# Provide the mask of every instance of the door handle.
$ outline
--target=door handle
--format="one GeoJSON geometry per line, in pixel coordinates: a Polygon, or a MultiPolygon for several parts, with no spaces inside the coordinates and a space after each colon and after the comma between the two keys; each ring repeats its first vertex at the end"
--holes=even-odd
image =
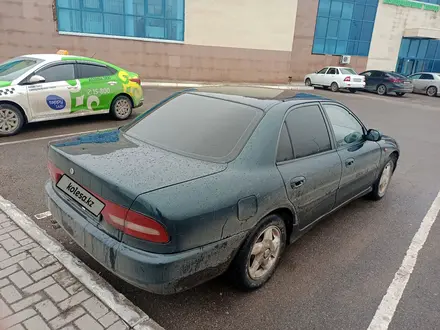
{"type": "Polygon", "coordinates": [[[350,158],[345,161],[345,166],[348,167],[352,166],[354,164],[355,160],[352,158],[350,158]]]}
{"type": "Polygon", "coordinates": [[[306,181],[305,177],[295,177],[297,178],[293,178],[290,182],[291,188],[294,189],[298,188],[304,185],[305,181],[306,181]]]}
{"type": "Polygon", "coordinates": [[[114,81],[107,82],[109,83],[107,84],[112,86],[117,84],[117,82],[115,81],[114,81]]]}

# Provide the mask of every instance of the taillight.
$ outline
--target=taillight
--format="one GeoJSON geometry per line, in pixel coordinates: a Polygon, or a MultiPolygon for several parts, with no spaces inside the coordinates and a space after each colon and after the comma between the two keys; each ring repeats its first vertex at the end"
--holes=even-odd
{"type": "Polygon", "coordinates": [[[140,85],[141,85],[141,79],[138,77],[134,78],[130,78],[129,80],[132,82],[134,82],[140,85]]]}
{"type": "Polygon", "coordinates": [[[351,77],[349,76],[347,76],[344,80],[344,82],[350,82],[351,81],[351,77]]]}
{"type": "Polygon", "coordinates": [[[48,161],[48,168],[50,176],[53,182],[58,182],[61,177],[63,173],[63,172],[56,167],[51,161],[48,161]]]}
{"type": "Polygon", "coordinates": [[[396,78],[390,78],[389,81],[393,83],[403,83],[403,80],[396,78]]]}

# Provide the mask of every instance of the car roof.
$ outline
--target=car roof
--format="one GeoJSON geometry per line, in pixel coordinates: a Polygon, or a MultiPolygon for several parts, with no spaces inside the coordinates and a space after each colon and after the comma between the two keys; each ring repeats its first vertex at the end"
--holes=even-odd
{"type": "Polygon", "coordinates": [[[302,93],[297,91],[255,86],[226,86],[210,86],[187,90],[186,92],[193,94],[220,99],[227,101],[235,102],[244,104],[264,110],[265,110],[278,103],[287,102],[285,101],[300,103],[306,101],[314,101],[331,100],[321,96],[308,93],[302,93]]]}
{"type": "Polygon", "coordinates": [[[28,57],[35,58],[47,61],[57,61],[68,58],[72,58],[79,59],[77,58],[89,59],[89,58],[81,56],[69,55],[49,54],[27,54],[20,57],[28,57]]]}

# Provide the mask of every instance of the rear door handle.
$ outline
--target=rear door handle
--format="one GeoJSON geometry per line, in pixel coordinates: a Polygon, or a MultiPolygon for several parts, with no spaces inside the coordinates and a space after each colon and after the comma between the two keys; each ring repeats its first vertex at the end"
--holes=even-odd
{"type": "Polygon", "coordinates": [[[290,182],[291,188],[294,189],[298,188],[304,185],[305,181],[306,181],[305,177],[295,177],[297,178],[293,178],[290,182]]]}
{"type": "Polygon", "coordinates": [[[354,158],[350,158],[345,161],[345,166],[348,167],[352,166],[353,165],[355,161],[354,158]]]}

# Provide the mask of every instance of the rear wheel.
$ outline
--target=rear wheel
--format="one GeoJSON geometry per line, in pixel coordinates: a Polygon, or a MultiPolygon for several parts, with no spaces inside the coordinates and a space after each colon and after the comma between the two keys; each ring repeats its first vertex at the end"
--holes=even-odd
{"type": "Polygon", "coordinates": [[[373,185],[373,189],[370,195],[371,199],[375,200],[379,200],[383,198],[386,193],[394,171],[397,161],[397,157],[392,154],[383,168],[381,173],[379,177],[373,185]]]}
{"type": "Polygon", "coordinates": [[[349,91],[352,93],[356,93],[358,91],[356,89],[350,88],[349,87],[349,91]]]}
{"type": "Polygon", "coordinates": [[[400,97],[404,96],[406,94],[403,92],[396,92],[396,95],[400,97]]]}
{"type": "Polygon", "coordinates": [[[385,85],[381,84],[382,85],[379,85],[377,89],[377,93],[380,95],[386,95],[387,93],[387,89],[385,85]]]}
{"type": "Polygon", "coordinates": [[[437,91],[438,91],[436,87],[435,86],[431,86],[429,87],[428,87],[427,91],[427,95],[431,97],[433,97],[437,95],[437,91]]]}
{"type": "Polygon", "coordinates": [[[118,95],[113,101],[111,107],[110,112],[113,117],[118,120],[124,120],[130,117],[132,113],[132,109],[133,107],[132,102],[129,97],[128,97],[124,95],[118,95]]]}
{"type": "Polygon", "coordinates": [[[335,82],[334,81],[331,85],[331,89],[333,92],[337,92],[339,91],[339,87],[337,83],[335,82]]]}
{"type": "Polygon", "coordinates": [[[312,83],[310,78],[307,78],[305,81],[305,85],[308,86],[312,86],[312,83]]]}
{"type": "Polygon", "coordinates": [[[286,244],[286,227],[282,218],[277,215],[269,215],[262,220],[260,224],[248,237],[239,251],[231,265],[229,272],[230,278],[237,287],[244,290],[253,290],[261,287],[268,281],[273,274],[278,264],[286,244]]]}
{"type": "Polygon", "coordinates": [[[19,109],[15,106],[10,104],[0,104],[0,136],[11,136],[17,134],[22,128],[24,124],[24,119],[23,115],[19,109]]]}

